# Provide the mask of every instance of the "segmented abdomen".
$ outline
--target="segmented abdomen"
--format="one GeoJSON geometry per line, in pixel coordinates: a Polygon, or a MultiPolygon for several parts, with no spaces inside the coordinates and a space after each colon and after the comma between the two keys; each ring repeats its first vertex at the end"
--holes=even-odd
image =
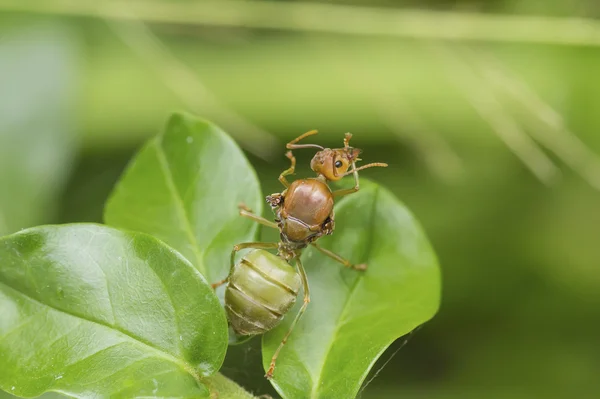
{"type": "Polygon", "coordinates": [[[301,285],[300,277],[294,268],[281,258],[264,250],[253,250],[246,255],[235,265],[230,277],[225,294],[225,306],[230,324],[236,333],[242,335],[248,335],[261,334],[275,327],[295,302],[301,285]]]}

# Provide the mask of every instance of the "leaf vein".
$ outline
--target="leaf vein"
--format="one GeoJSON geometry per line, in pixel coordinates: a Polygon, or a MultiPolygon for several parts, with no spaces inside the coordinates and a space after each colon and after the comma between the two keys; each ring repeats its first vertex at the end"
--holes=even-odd
{"type": "Polygon", "coordinates": [[[172,309],[175,320],[174,324],[176,330],[175,343],[179,352],[179,354],[183,354],[183,349],[181,346],[181,342],[179,338],[181,335],[181,331],[180,327],[179,318],[176,310],[175,303],[171,294],[168,289],[166,284],[161,278],[154,268],[150,267],[150,269],[160,282],[163,287],[172,309]]]}
{"type": "Polygon", "coordinates": [[[5,331],[4,335],[0,336],[0,341],[4,340],[7,337],[19,329],[31,323],[35,318],[37,316],[42,312],[40,311],[28,317],[20,323],[15,326],[6,332],[5,331]]]}
{"type": "MultiPolygon", "coordinates": [[[[127,364],[123,364],[120,368],[116,369],[110,373],[100,377],[96,379],[91,380],[86,383],[86,385],[92,385],[97,384],[102,381],[104,381],[112,377],[118,373],[123,371],[148,359],[152,358],[152,356],[143,356],[138,358],[127,364]]],[[[109,349],[119,345],[114,345],[110,347],[104,349],[109,349]]],[[[86,359],[85,358],[80,360],[82,361],[86,359]]]]}
{"type": "Polygon", "coordinates": [[[116,343],[115,343],[101,349],[89,355],[78,359],[69,363],[65,364],[64,368],[69,368],[80,363],[85,360],[94,356],[96,356],[101,353],[109,350],[120,345],[123,345],[127,343],[123,341],[120,342],[116,343]]]}
{"type": "Polygon", "coordinates": [[[121,334],[130,339],[135,343],[146,348],[151,352],[155,353],[158,357],[168,361],[179,366],[186,372],[194,377],[197,381],[202,382],[202,379],[198,371],[190,364],[186,361],[178,358],[170,354],[152,346],[148,341],[136,336],[125,330],[116,326],[107,325],[99,321],[91,320],[71,312],[57,308],[49,304],[44,303],[8,285],[4,282],[0,280],[0,286],[3,286],[7,289],[15,292],[19,294],[30,301],[51,309],[59,313],[97,325],[110,330],[117,334],[121,334]]]}
{"type": "Polygon", "coordinates": [[[111,309],[112,317],[112,321],[116,326],[117,322],[118,324],[116,314],[114,309],[114,305],[112,300],[111,291],[109,288],[109,281],[104,270],[103,269],[90,253],[86,253],[91,261],[95,264],[98,269],[102,274],[104,278],[105,282],[106,289],[108,301],[111,309]]]}
{"type": "MultiPolygon", "coordinates": [[[[117,391],[112,392],[112,396],[118,396],[123,393],[123,391],[130,389],[136,386],[137,385],[129,385],[131,386],[126,386],[121,389],[117,391]]],[[[150,375],[153,379],[159,376],[173,372],[173,370],[171,369],[167,369],[150,375]]],[[[148,359],[148,357],[144,357],[146,358],[142,358],[135,362],[126,367],[128,367],[142,360],[148,359]]],[[[136,399],[144,398],[149,396],[136,396],[136,399]]],[[[152,396],[152,398],[156,398],[156,396],[152,396]]],[[[121,371],[125,369],[124,367],[121,371]]],[[[140,381],[135,381],[138,382],[140,381]]]]}
{"type": "Polygon", "coordinates": [[[203,275],[208,277],[204,266],[196,237],[193,232],[183,200],[175,185],[172,172],[166,157],[161,141],[157,140],[155,144],[158,159],[165,177],[166,183],[170,191],[175,202],[177,212],[181,220],[185,232],[192,247],[192,251],[196,258],[196,267],[200,270],[203,275]]]}
{"type": "MultiPolygon", "coordinates": [[[[37,351],[45,350],[45,349],[49,348],[57,342],[72,332],[80,327],[81,323],[79,320],[78,323],[74,326],[73,326],[66,331],[60,334],[49,342],[44,342],[44,344],[39,347],[36,348],[37,351]]],[[[30,358],[36,355],[33,352],[31,356],[27,358],[23,358],[20,360],[27,360],[32,359],[30,358]]]]}

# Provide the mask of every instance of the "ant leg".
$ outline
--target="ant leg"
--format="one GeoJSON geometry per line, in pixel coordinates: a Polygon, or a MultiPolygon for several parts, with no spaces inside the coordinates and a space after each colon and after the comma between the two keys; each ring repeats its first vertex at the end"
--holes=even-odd
{"type": "Polygon", "coordinates": [[[292,151],[288,151],[285,155],[291,162],[291,167],[287,169],[282,172],[279,177],[279,180],[286,188],[289,187],[289,183],[285,177],[285,176],[289,175],[294,174],[295,170],[296,162],[296,158],[293,156],[292,151]]]}
{"type": "Polygon", "coordinates": [[[211,286],[213,289],[214,290],[221,286],[222,285],[228,282],[229,278],[229,274],[226,278],[215,283],[211,284],[211,286]]]}
{"type": "Polygon", "coordinates": [[[288,339],[294,328],[302,316],[306,309],[310,300],[310,295],[308,281],[305,271],[299,258],[296,258],[298,270],[303,284],[303,289],[304,293],[303,304],[298,313],[294,319],[290,327],[277,349],[271,360],[270,366],[265,376],[268,380],[272,378],[276,363],[278,357],[281,350],[286,343],[288,339]]]}
{"type": "Polygon", "coordinates": [[[337,261],[346,267],[356,270],[362,271],[366,270],[367,266],[366,264],[352,264],[351,262],[344,258],[327,249],[326,249],[315,243],[310,244],[324,254],[337,261]]]}
{"type": "Polygon", "coordinates": [[[248,218],[256,222],[271,228],[278,228],[278,225],[274,222],[268,220],[260,216],[255,214],[252,210],[245,205],[245,204],[242,203],[238,205],[240,216],[248,218]]]}
{"type": "MultiPolygon", "coordinates": [[[[372,167],[387,167],[388,165],[384,163],[373,163],[362,166],[358,168],[353,160],[351,171],[344,174],[344,176],[350,173],[352,173],[354,177],[355,186],[350,189],[343,189],[335,191],[332,193],[334,197],[338,197],[357,192],[360,188],[359,183],[358,171],[364,169],[372,167]]],[[[344,147],[349,149],[349,142],[352,137],[352,133],[346,133],[344,140],[344,147]]]]}
{"type": "Polygon", "coordinates": [[[243,243],[235,245],[231,253],[230,262],[230,270],[229,274],[226,278],[215,283],[211,284],[212,288],[215,289],[224,284],[228,282],[232,271],[233,271],[235,264],[235,257],[237,252],[241,250],[246,248],[267,249],[273,249],[278,248],[279,243],[249,242],[247,243],[243,243]]]}
{"type": "Polygon", "coordinates": [[[290,150],[294,149],[309,148],[315,148],[324,149],[321,146],[313,144],[295,144],[297,143],[301,140],[307,137],[317,134],[319,132],[316,130],[312,130],[303,134],[286,144],[286,148],[290,150]]]}
{"type": "Polygon", "coordinates": [[[334,191],[332,194],[334,197],[338,197],[357,192],[360,188],[359,183],[359,179],[358,172],[355,166],[354,161],[352,164],[352,171],[353,173],[355,186],[353,188],[347,189],[343,189],[334,191]]]}
{"type": "MultiPolygon", "coordinates": [[[[305,148],[317,148],[323,151],[323,147],[315,144],[296,144],[301,140],[309,136],[317,134],[319,132],[316,130],[312,130],[303,134],[286,144],[286,148],[289,150],[305,148]]],[[[286,155],[291,161],[291,167],[286,170],[279,175],[279,180],[286,188],[289,187],[289,183],[285,177],[286,176],[294,173],[295,169],[296,160],[291,151],[287,151],[286,155]]]]}
{"type": "Polygon", "coordinates": [[[349,133],[345,133],[344,143],[344,147],[346,148],[349,147],[349,142],[352,137],[352,134],[348,132],[349,133]]]}
{"type": "MultiPolygon", "coordinates": [[[[352,169],[354,178],[355,186],[350,189],[345,189],[337,190],[332,193],[334,197],[338,197],[357,192],[360,189],[358,171],[357,173],[355,162],[352,162],[352,169]]],[[[346,133],[344,140],[344,147],[347,148],[349,147],[349,142],[352,137],[352,133],[346,133]]]]}
{"type": "Polygon", "coordinates": [[[356,168],[355,162],[352,162],[352,168],[350,172],[347,172],[347,174],[352,173],[354,177],[355,187],[348,189],[343,189],[335,191],[331,194],[335,197],[338,197],[357,192],[360,188],[359,183],[358,171],[361,170],[372,167],[385,167],[389,166],[385,163],[372,163],[356,168]]]}

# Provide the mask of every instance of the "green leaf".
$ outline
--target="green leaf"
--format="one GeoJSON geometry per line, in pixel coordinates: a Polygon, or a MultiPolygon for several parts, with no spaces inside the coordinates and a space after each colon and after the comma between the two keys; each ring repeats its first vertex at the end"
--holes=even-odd
{"type": "Polygon", "coordinates": [[[0,236],[52,219],[56,200],[66,180],[74,152],[73,132],[71,119],[73,100],[72,92],[76,73],[74,51],[74,44],[65,30],[48,25],[21,31],[0,34],[0,231],[0,236]]]}
{"type": "Polygon", "coordinates": [[[215,394],[215,399],[253,399],[256,397],[245,390],[237,384],[228,378],[219,373],[218,373],[213,376],[209,377],[209,384],[211,388],[211,391],[219,393],[217,397],[215,394]]]}
{"type": "Polygon", "coordinates": [[[258,232],[258,225],[239,217],[238,204],[242,202],[260,214],[263,200],[256,174],[234,141],[217,127],[207,122],[185,114],[176,114],[171,117],[164,132],[152,140],[138,153],[117,185],[105,208],[105,221],[111,225],[148,233],[158,237],[182,253],[211,282],[224,278],[229,272],[229,255],[234,244],[241,242],[255,240],[258,232]]]}
{"type": "Polygon", "coordinates": [[[193,266],[176,252],[154,238],[144,234],[125,232],[94,224],[83,224],[34,228],[0,239],[0,367],[0,388],[19,396],[32,397],[47,391],[58,391],[74,397],[94,397],[129,398],[140,396],[203,397],[209,394],[205,378],[218,370],[223,361],[227,345],[227,325],[223,310],[211,288],[193,266]]]}
{"type": "MultiPolygon", "coordinates": [[[[256,397],[228,378],[218,373],[206,378],[204,382],[210,389],[212,395],[211,398],[226,399],[255,399],[256,397]]],[[[65,395],[54,392],[48,392],[37,398],[42,399],[60,399],[70,397],[65,395]]],[[[0,399],[13,399],[17,397],[1,390],[0,391],[0,399]]]]}
{"type": "MultiPolygon", "coordinates": [[[[376,360],[393,341],[431,318],[437,311],[440,299],[440,273],[435,255],[426,237],[409,211],[387,190],[363,180],[360,191],[345,198],[335,207],[336,229],[333,235],[319,240],[322,245],[356,263],[368,263],[367,272],[359,272],[348,269],[317,251],[309,249],[301,256],[309,278],[311,303],[279,356],[272,383],[284,398],[353,398],[376,360]]],[[[282,324],[263,337],[263,363],[266,370],[275,351],[296,314],[297,306],[285,318],[282,324]]]]}
{"type": "MultiPolygon", "coordinates": [[[[62,399],[66,397],[66,396],[57,393],[51,392],[47,393],[43,395],[38,397],[38,399],[62,399]]],[[[11,399],[18,398],[6,392],[0,390],[0,399],[11,399]]]]}

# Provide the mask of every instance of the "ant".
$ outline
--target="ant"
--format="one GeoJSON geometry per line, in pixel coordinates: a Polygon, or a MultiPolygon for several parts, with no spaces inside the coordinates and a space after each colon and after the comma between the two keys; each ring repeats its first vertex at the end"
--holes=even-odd
{"type": "Polygon", "coordinates": [[[228,282],[225,294],[225,307],[231,327],[238,335],[251,335],[262,334],[274,328],[294,304],[302,286],[304,294],[303,304],[272,358],[266,377],[271,380],[280,352],[310,302],[310,295],[307,276],[300,260],[301,251],[309,245],[349,268],[361,271],[367,270],[365,264],[353,264],[348,260],[318,245],[315,241],[323,235],[332,235],[335,226],[333,206],[334,199],[360,191],[358,171],[372,167],[387,167],[386,163],[372,163],[357,168],[355,164],[361,151],[348,145],[352,135],[346,132],[343,148],[330,149],[314,144],[297,144],[305,138],[317,134],[317,130],[312,130],[287,143],[287,156],[292,165],[280,174],[279,180],[285,187],[284,192],[272,194],[266,197],[276,217],[274,222],[255,214],[243,204],[239,205],[241,215],[269,227],[278,229],[280,233],[280,243],[251,242],[234,245],[231,255],[229,276],[212,285],[214,289],[228,282]],[[296,161],[292,149],[315,148],[319,150],[311,160],[310,167],[318,175],[314,178],[299,179],[289,183],[286,177],[295,173],[296,161]],[[327,182],[336,181],[353,174],[355,184],[353,188],[332,191],[327,182]],[[235,260],[236,252],[246,248],[254,248],[236,264],[235,260]],[[277,249],[277,255],[270,253],[266,249],[277,249]],[[294,261],[298,271],[290,264],[294,261]]]}

